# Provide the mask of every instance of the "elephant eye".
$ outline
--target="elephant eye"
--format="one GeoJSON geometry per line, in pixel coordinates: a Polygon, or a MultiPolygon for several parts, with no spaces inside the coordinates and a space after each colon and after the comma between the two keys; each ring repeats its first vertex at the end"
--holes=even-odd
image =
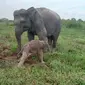
{"type": "Polygon", "coordinates": [[[18,18],[18,15],[13,16],[17,18],[18,18]]]}

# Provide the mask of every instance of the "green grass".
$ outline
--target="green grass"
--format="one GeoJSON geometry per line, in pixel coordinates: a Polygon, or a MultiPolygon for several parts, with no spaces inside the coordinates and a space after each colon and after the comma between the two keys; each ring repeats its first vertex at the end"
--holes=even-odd
{"type": "MultiPolygon", "coordinates": [[[[5,62],[0,61],[0,85],[85,85],[85,29],[83,28],[78,29],[72,28],[67,28],[64,26],[63,25],[58,41],[57,48],[55,52],[51,53],[45,53],[44,56],[44,60],[46,63],[47,67],[40,65],[28,65],[28,63],[25,67],[19,68],[16,67],[17,63],[16,61],[3,61],[5,62]],[[15,63],[14,65],[12,64],[15,63]]],[[[0,43],[3,43],[4,45],[9,47],[8,54],[6,55],[10,56],[10,54],[16,51],[17,45],[14,32],[14,27],[12,26],[8,26],[2,23],[1,25],[0,23],[0,43]]],[[[22,36],[22,43],[23,45],[28,41],[26,31],[22,36]]],[[[0,50],[1,52],[1,47],[0,50]]]]}

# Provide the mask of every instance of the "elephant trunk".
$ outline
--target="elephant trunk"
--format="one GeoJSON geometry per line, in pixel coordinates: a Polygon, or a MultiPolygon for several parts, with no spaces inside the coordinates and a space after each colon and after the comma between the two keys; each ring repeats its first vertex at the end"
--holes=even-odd
{"type": "Polygon", "coordinates": [[[47,37],[46,36],[44,40],[46,44],[46,51],[51,51],[50,46],[49,46],[47,37]]]}
{"type": "Polygon", "coordinates": [[[22,31],[18,29],[20,28],[15,28],[15,35],[17,42],[18,46],[17,51],[18,53],[21,49],[21,39],[22,31]]]}
{"type": "Polygon", "coordinates": [[[50,47],[48,43],[47,32],[46,31],[44,32],[40,31],[42,32],[39,32],[37,33],[39,38],[39,40],[43,40],[45,43],[46,44],[45,51],[50,51],[50,47]]]}

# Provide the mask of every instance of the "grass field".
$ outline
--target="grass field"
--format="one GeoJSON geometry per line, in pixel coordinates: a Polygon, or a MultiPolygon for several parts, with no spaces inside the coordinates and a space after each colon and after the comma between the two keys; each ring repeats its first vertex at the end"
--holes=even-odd
{"type": "MultiPolygon", "coordinates": [[[[82,28],[67,28],[64,26],[62,26],[61,34],[60,35],[58,40],[57,47],[56,51],[52,53],[45,53],[44,56],[44,60],[46,63],[47,67],[43,66],[38,64],[32,65],[27,64],[26,67],[18,68],[16,67],[17,63],[17,61],[16,60],[8,61],[0,60],[0,85],[85,85],[85,27],[84,23],[82,28]]],[[[12,55],[15,51],[16,52],[17,45],[14,32],[14,26],[3,24],[5,23],[0,23],[0,57],[5,56],[3,57],[8,57],[12,55]]],[[[26,33],[25,32],[22,36],[22,44],[26,43],[28,41],[26,33]]]]}

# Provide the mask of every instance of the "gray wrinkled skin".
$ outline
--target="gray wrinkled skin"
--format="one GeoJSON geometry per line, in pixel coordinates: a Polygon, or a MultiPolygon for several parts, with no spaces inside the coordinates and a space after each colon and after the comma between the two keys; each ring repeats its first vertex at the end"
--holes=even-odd
{"type": "Polygon", "coordinates": [[[15,34],[18,44],[18,51],[20,51],[21,47],[21,36],[24,31],[27,31],[28,35],[28,37],[29,41],[34,40],[34,36],[37,35],[38,35],[39,39],[42,40],[47,41],[45,42],[49,43],[50,46],[54,48],[56,47],[56,42],[58,38],[61,28],[61,20],[59,15],[51,10],[50,10],[46,8],[36,8],[32,7],[26,10],[24,9],[22,9],[14,11],[14,16],[15,30],[15,34]]]}

